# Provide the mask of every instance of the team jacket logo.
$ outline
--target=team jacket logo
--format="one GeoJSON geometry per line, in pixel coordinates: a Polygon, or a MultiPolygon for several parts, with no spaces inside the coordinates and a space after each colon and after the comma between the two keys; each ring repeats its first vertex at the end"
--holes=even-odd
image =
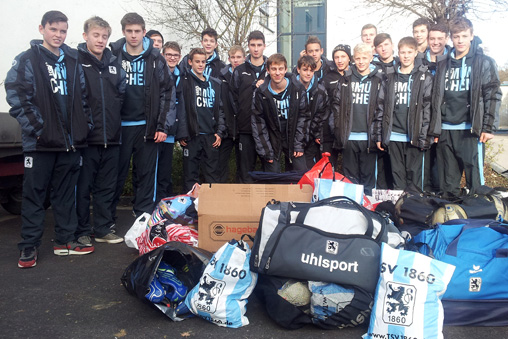
{"type": "Polygon", "coordinates": [[[197,309],[210,313],[215,313],[217,306],[219,297],[221,296],[227,284],[223,281],[212,278],[209,274],[205,274],[200,282],[198,293],[198,300],[194,301],[194,304],[197,309]]]}
{"type": "Polygon", "coordinates": [[[387,282],[386,291],[383,304],[383,321],[389,324],[393,324],[401,326],[410,326],[413,321],[413,316],[416,293],[416,286],[394,282],[387,282]]]}
{"type": "Polygon", "coordinates": [[[29,156],[25,157],[24,166],[26,168],[32,168],[33,166],[33,157],[27,157],[29,156]]]}
{"type": "Polygon", "coordinates": [[[110,74],[117,74],[117,71],[116,66],[109,66],[109,70],[110,74]]]}

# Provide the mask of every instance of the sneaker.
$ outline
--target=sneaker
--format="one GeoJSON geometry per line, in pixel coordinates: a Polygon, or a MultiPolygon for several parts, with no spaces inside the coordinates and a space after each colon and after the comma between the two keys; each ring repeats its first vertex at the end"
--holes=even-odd
{"type": "Polygon", "coordinates": [[[78,242],[73,241],[62,245],[55,243],[54,248],[54,254],[57,255],[61,256],[74,255],[81,255],[88,254],[94,252],[94,247],[92,246],[85,245],[78,242]]]}
{"type": "Polygon", "coordinates": [[[108,243],[114,244],[123,242],[124,240],[123,238],[118,236],[113,233],[109,233],[103,237],[95,237],[95,241],[97,242],[108,243]]]}
{"type": "Polygon", "coordinates": [[[79,243],[88,246],[93,246],[92,241],[90,236],[82,236],[77,239],[78,244],[79,243]]]}
{"type": "Polygon", "coordinates": [[[37,248],[33,247],[28,247],[23,249],[20,253],[20,257],[18,263],[18,267],[21,268],[30,268],[36,266],[37,254],[38,253],[37,248]]]}

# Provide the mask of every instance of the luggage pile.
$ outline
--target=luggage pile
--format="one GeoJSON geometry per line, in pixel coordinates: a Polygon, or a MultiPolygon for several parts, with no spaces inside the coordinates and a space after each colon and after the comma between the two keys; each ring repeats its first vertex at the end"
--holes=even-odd
{"type": "Polygon", "coordinates": [[[442,337],[442,325],[508,326],[508,225],[503,223],[508,217],[506,199],[497,191],[484,186],[473,195],[450,201],[409,186],[394,204],[394,194],[380,192],[377,197],[386,196],[388,201],[381,202],[362,194],[363,189],[345,179],[328,166],[326,157],[319,167],[302,178],[302,182],[314,184],[313,202],[271,201],[260,211],[259,225],[253,240],[248,234],[226,243],[214,254],[198,248],[196,226],[198,221],[192,194],[162,200],[151,216],[146,214],[137,219],[130,232],[139,234],[136,241],[125,241],[139,247],[141,255],[126,270],[121,280],[128,291],[159,309],[172,319],[178,321],[195,315],[219,326],[235,328],[250,324],[245,314],[249,296],[253,293],[264,303],[268,315],[278,324],[289,329],[296,329],[311,324],[324,329],[338,329],[360,326],[368,327],[365,339],[387,334],[411,337],[442,337]],[[185,226],[186,235],[175,235],[173,231],[185,226]]]}

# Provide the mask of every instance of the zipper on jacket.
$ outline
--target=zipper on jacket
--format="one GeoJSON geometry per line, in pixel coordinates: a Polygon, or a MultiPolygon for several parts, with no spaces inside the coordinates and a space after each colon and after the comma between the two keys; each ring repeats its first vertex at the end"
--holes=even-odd
{"type": "Polygon", "coordinates": [[[104,144],[104,148],[107,148],[107,144],[106,127],[106,117],[105,106],[104,93],[103,80],[102,73],[103,72],[99,71],[99,75],[101,94],[101,98],[102,100],[101,104],[103,117],[103,130],[104,144]]]}
{"type": "Polygon", "coordinates": [[[70,121],[67,121],[68,124],[70,124],[70,137],[69,135],[70,141],[70,146],[73,152],[77,151],[76,150],[73,144],[73,114],[75,95],[74,96],[75,91],[74,90],[76,86],[77,80],[76,82],[77,76],[78,62],[76,58],[76,63],[74,71],[74,76],[73,89],[72,87],[73,92],[71,104],[71,110],[70,121]]]}

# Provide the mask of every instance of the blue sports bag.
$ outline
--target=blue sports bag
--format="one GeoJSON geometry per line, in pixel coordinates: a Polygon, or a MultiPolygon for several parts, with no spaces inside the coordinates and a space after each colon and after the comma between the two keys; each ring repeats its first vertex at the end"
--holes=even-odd
{"type": "Polygon", "coordinates": [[[443,298],[443,299],[464,300],[493,300],[508,299],[508,225],[491,220],[466,219],[456,219],[439,225],[434,229],[423,231],[414,238],[414,242],[427,245],[419,248],[420,253],[432,255],[439,260],[457,266],[443,298]]]}

